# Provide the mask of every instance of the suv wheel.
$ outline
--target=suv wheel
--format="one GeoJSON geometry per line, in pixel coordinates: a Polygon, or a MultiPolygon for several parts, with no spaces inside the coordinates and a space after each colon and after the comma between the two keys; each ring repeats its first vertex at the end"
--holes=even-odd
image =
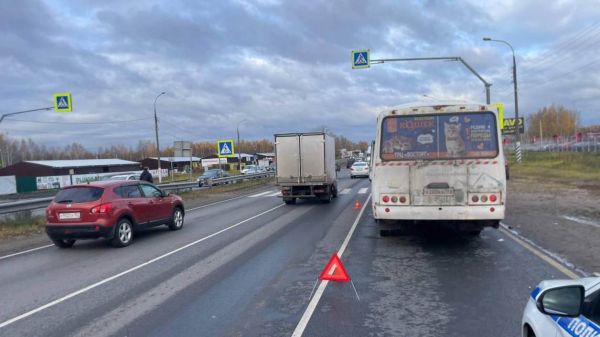
{"type": "Polygon", "coordinates": [[[131,222],[127,218],[123,218],[118,221],[115,229],[115,233],[113,238],[110,243],[115,247],[123,247],[127,246],[131,243],[133,236],[133,230],[131,222]]]}
{"type": "Polygon", "coordinates": [[[178,207],[177,206],[173,212],[172,218],[170,223],[168,226],[170,230],[177,230],[181,229],[184,223],[184,215],[182,209],[178,207]]]}
{"type": "Polygon", "coordinates": [[[76,240],[74,239],[64,239],[52,238],[51,236],[51,239],[54,244],[55,245],[60,248],[69,248],[73,246],[76,240]]]}

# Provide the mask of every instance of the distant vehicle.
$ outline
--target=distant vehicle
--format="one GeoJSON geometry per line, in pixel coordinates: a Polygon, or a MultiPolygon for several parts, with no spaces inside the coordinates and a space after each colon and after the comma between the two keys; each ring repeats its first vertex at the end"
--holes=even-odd
{"type": "Polygon", "coordinates": [[[55,245],[61,248],[71,247],[79,239],[85,239],[106,238],[114,247],[124,247],[131,243],[135,231],[164,224],[172,230],[180,230],[183,225],[185,212],[183,202],[181,197],[162,191],[148,182],[121,180],[123,181],[108,181],[69,186],[61,190],[46,209],[46,232],[55,245]]]}
{"type": "Polygon", "coordinates": [[[478,235],[485,226],[498,227],[505,214],[506,192],[506,169],[504,155],[500,140],[497,109],[495,105],[462,104],[454,102],[434,102],[427,104],[422,102],[398,107],[380,113],[377,120],[376,140],[372,157],[372,191],[373,214],[379,225],[382,236],[402,224],[413,224],[417,221],[443,221],[470,235],[478,235]]]}
{"type": "Polygon", "coordinates": [[[106,179],[108,181],[130,180],[140,180],[140,173],[135,173],[137,174],[124,174],[111,176],[106,179]]]}
{"type": "Polygon", "coordinates": [[[600,277],[592,277],[573,280],[551,280],[543,281],[533,290],[524,310],[521,327],[522,337],[533,337],[554,336],[561,337],[582,336],[600,336],[600,277]]]}
{"type": "Polygon", "coordinates": [[[252,174],[261,173],[261,170],[258,165],[246,165],[244,169],[241,170],[241,174],[252,174]]]}
{"type": "Polygon", "coordinates": [[[209,185],[213,185],[216,184],[212,181],[215,179],[227,177],[229,177],[228,173],[221,169],[211,169],[206,171],[201,175],[201,176],[197,178],[198,186],[200,187],[209,185]]]}
{"type": "Polygon", "coordinates": [[[353,164],[356,160],[353,158],[348,158],[346,164],[346,168],[349,169],[353,164]]]}
{"type": "Polygon", "coordinates": [[[283,201],[287,204],[294,204],[298,198],[317,198],[325,202],[329,202],[337,196],[337,186],[335,160],[335,143],[333,137],[323,132],[303,133],[279,134],[275,135],[276,164],[277,168],[276,181],[281,190],[283,201]]]}
{"type": "Polygon", "coordinates": [[[351,166],[350,171],[350,177],[353,179],[357,177],[369,177],[369,173],[370,171],[368,163],[361,161],[357,161],[351,166]]]}

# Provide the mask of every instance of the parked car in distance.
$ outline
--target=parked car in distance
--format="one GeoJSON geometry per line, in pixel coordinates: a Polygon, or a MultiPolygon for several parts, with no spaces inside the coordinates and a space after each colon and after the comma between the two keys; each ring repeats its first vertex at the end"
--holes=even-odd
{"type": "Polygon", "coordinates": [[[211,169],[206,171],[197,179],[198,185],[199,187],[216,184],[211,181],[220,178],[229,177],[228,173],[221,169],[211,169]]]}
{"type": "Polygon", "coordinates": [[[248,165],[243,169],[241,170],[241,174],[253,174],[260,173],[262,172],[260,167],[257,165],[248,165]]]}
{"type": "Polygon", "coordinates": [[[352,179],[356,177],[369,177],[369,168],[368,163],[362,161],[358,161],[353,164],[352,165],[350,169],[350,176],[352,179]]]}
{"type": "Polygon", "coordinates": [[[108,181],[130,180],[140,180],[140,173],[135,173],[131,174],[123,174],[111,176],[106,179],[108,181]]]}
{"type": "Polygon", "coordinates": [[[166,225],[172,230],[179,230],[183,226],[185,211],[183,201],[181,197],[162,191],[152,184],[140,181],[118,180],[120,181],[105,181],[69,186],[61,190],[46,209],[46,232],[55,245],[61,248],[71,247],[79,239],[87,239],[106,238],[114,247],[123,247],[129,245],[133,238],[135,231],[160,225],[166,225]]]}

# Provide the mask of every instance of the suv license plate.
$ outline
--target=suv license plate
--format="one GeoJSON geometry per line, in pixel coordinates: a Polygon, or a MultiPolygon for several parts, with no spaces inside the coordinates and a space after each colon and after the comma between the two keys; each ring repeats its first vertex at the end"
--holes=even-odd
{"type": "Polygon", "coordinates": [[[69,212],[67,213],[59,213],[59,219],[62,220],[79,219],[80,217],[80,212],[69,212]]]}

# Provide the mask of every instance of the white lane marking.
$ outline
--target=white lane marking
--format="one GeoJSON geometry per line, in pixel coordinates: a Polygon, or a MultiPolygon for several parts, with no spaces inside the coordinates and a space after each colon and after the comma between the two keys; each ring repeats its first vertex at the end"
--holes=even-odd
{"type": "MultiPolygon", "coordinates": [[[[243,195],[236,197],[232,198],[211,203],[204,205],[192,208],[186,209],[186,212],[193,211],[199,209],[200,209],[227,202],[247,197],[250,195],[243,195]]],[[[49,245],[42,246],[23,251],[15,253],[0,257],[0,260],[5,259],[12,257],[47,248],[54,246],[53,244],[49,244],[49,245]]],[[[271,191],[266,191],[269,192],[273,192],[271,191]]]]}
{"type": "Polygon", "coordinates": [[[81,294],[107,283],[156,262],[176,253],[202,242],[243,224],[284,206],[286,204],[281,204],[230,226],[197,240],[157,257],[131,268],[110,277],[104,279],[86,287],[66,295],[60,298],[27,312],[1,323],[0,324],[0,328],[4,327],[42,311],[81,294]]]}
{"type": "Polygon", "coordinates": [[[349,188],[345,188],[347,189],[343,189],[340,193],[339,191],[339,194],[342,195],[350,193],[351,189],[349,188]]]}
{"type": "Polygon", "coordinates": [[[195,210],[199,209],[204,208],[218,204],[219,204],[235,200],[248,197],[249,195],[247,194],[245,195],[243,195],[236,197],[224,200],[219,201],[204,205],[188,209],[186,209],[186,212],[195,210]]]}
{"type": "Polygon", "coordinates": [[[600,277],[600,273],[596,272],[592,273],[595,275],[593,276],[600,277]]]}
{"type": "Polygon", "coordinates": [[[273,193],[273,191],[268,191],[264,192],[248,196],[250,198],[254,198],[262,196],[265,196],[267,194],[273,193]]]}
{"type": "Polygon", "coordinates": [[[53,244],[50,244],[46,245],[34,248],[19,252],[3,256],[0,257],[0,260],[6,259],[12,257],[24,254],[35,251],[43,249],[54,246],[53,244]]]}
{"type": "MultiPolygon", "coordinates": [[[[301,337],[305,330],[309,321],[315,310],[329,282],[330,281],[325,280],[320,283],[318,288],[301,318],[292,335],[292,337],[301,337]]],[[[365,209],[368,204],[371,197],[370,193],[364,204],[351,228],[341,246],[337,254],[341,258],[350,240],[365,209]]]]}
{"type": "Polygon", "coordinates": [[[281,192],[277,191],[279,192],[276,192],[271,194],[265,195],[268,197],[281,196],[281,192]]]}
{"type": "Polygon", "coordinates": [[[577,279],[581,277],[562,264],[558,262],[547,254],[533,245],[520,238],[517,233],[509,229],[505,224],[501,223],[500,230],[506,234],[510,238],[529,251],[549,264],[556,269],[572,279],[577,279]]]}
{"type": "Polygon", "coordinates": [[[598,228],[600,228],[600,224],[588,219],[576,217],[574,216],[562,216],[564,219],[575,222],[581,224],[583,224],[591,226],[598,228]]]}
{"type": "Polygon", "coordinates": [[[369,188],[367,187],[365,188],[360,188],[358,192],[358,194],[366,194],[369,188]]]}

